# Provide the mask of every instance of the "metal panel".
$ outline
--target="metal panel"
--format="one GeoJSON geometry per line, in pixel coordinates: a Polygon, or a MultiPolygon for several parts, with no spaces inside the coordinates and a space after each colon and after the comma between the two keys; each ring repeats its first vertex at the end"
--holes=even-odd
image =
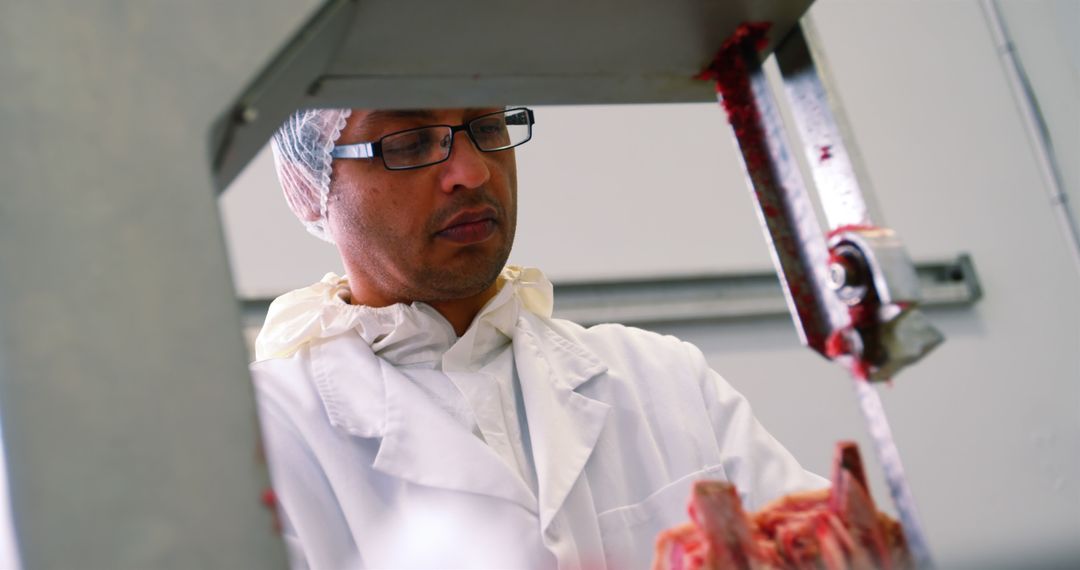
{"type": "Polygon", "coordinates": [[[207,157],[207,134],[212,121],[306,16],[312,3],[289,0],[170,3],[108,0],[75,2],[48,1],[0,3],[0,86],[0,159],[4,199],[0,205],[0,411],[14,521],[23,565],[27,568],[284,568],[285,556],[259,495],[268,480],[258,459],[255,409],[207,157]]]}
{"type": "Polygon", "coordinates": [[[789,38],[775,54],[782,76],[789,105],[815,186],[826,218],[826,227],[833,229],[846,225],[865,226],[873,222],[884,227],[885,222],[876,203],[869,178],[855,142],[854,135],[829,75],[827,58],[819,46],[812,18],[807,18],[789,33],[789,38]]]}
{"type": "Polygon", "coordinates": [[[211,135],[213,170],[217,187],[222,191],[253,157],[245,149],[262,147],[291,110],[305,105],[303,98],[312,91],[314,85],[347,31],[356,3],[348,0],[331,0],[312,16],[266,68],[248,86],[239,102],[232,105],[228,113],[215,122],[211,135]]]}
{"type": "Polygon", "coordinates": [[[713,98],[712,88],[692,77],[708,63],[719,45],[744,21],[771,21],[775,38],[781,38],[807,10],[813,0],[626,0],[537,2],[485,0],[442,2],[427,0],[367,0],[355,2],[355,9],[335,6],[352,2],[330,2],[326,18],[316,16],[268,66],[260,81],[234,103],[215,128],[216,186],[222,190],[257,152],[269,133],[296,107],[334,107],[399,108],[496,105],[510,103],[549,104],[674,102],[707,101],[713,98]],[[314,29],[336,30],[344,16],[351,20],[345,33],[311,33],[314,29]],[[297,73],[276,71],[280,68],[296,69],[297,73]]]}
{"type": "Polygon", "coordinates": [[[587,76],[597,74],[622,75],[666,75],[688,80],[708,62],[715,51],[742,21],[771,21],[782,36],[811,4],[809,0],[602,0],[589,1],[557,0],[542,2],[483,0],[461,0],[451,3],[426,0],[366,0],[360,3],[350,34],[326,73],[331,76],[409,76],[421,81],[429,76],[542,76],[550,74],[587,76]]]}

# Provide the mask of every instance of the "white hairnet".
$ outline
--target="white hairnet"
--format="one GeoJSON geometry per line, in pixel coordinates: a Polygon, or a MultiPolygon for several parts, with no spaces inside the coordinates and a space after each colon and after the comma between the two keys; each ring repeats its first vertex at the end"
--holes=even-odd
{"type": "Polygon", "coordinates": [[[331,151],[345,124],[352,109],[303,109],[293,113],[276,132],[271,143],[278,177],[289,207],[305,226],[310,233],[328,242],[334,242],[327,226],[327,204],[331,171],[331,151]]]}

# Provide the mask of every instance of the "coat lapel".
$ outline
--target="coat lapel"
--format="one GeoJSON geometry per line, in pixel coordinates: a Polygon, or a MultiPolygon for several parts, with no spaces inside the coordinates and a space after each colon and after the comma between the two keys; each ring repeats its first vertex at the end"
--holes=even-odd
{"type": "Polygon", "coordinates": [[[533,513],[537,512],[536,499],[522,480],[507,467],[491,448],[435,404],[405,376],[388,363],[374,355],[366,344],[350,340],[328,343],[314,361],[321,363],[315,371],[316,383],[333,425],[361,437],[382,437],[381,444],[372,466],[377,471],[421,485],[500,498],[516,503],[533,513]]]}
{"type": "Polygon", "coordinates": [[[577,393],[575,389],[590,379],[606,371],[607,367],[595,356],[560,336],[538,317],[523,311],[514,335],[513,348],[521,385],[539,484],[539,513],[542,530],[546,530],[565,502],[569,493],[580,476],[603,430],[610,406],[577,393]]]}
{"type": "Polygon", "coordinates": [[[382,373],[387,382],[386,431],[373,465],[379,471],[423,485],[496,497],[517,503],[532,512],[536,512],[536,504],[531,492],[525,484],[498,456],[490,447],[436,405],[406,378],[387,363],[382,362],[382,373]]]}
{"type": "Polygon", "coordinates": [[[538,482],[538,497],[534,497],[528,487],[487,445],[431,401],[409,379],[374,354],[365,344],[342,338],[323,344],[313,359],[316,383],[332,424],[356,436],[383,438],[372,467],[382,473],[422,485],[501,498],[518,504],[539,516],[542,530],[546,530],[562,507],[585,467],[605,425],[610,406],[577,393],[575,389],[608,369],[597,357],[556,333],[542,318],[522,310],[512,335],[515,365],[519,375],[538,482]]]}

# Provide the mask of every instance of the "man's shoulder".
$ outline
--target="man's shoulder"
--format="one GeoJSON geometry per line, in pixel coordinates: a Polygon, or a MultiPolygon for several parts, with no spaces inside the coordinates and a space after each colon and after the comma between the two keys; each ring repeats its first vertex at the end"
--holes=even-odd
{"type": "Polygon", "coordinates": [[[604,360],[632,358],[640,367],[651,363],[661,366],[670,366],[682,363],[689,363],[697,349],[688,343],[674,336],[616,323],[599,324],[588,327],[563,319],[550,319],[549,322],[552,329],[561,336],[589,350],[604,360]]]}
{"type": "Polygon", "coordinates": [[[343,351],[348,352],[357,345],[358,338],[354,335],[340,334],[337,335],[311,339],[297,345],[294,351],[286,356],[276,356],[255,361],[249,364],[249,369],[256,384],[295,383],[301,378],[314,382],[316,377],[321,375],[323,366],[318,363],[329,358],[340,358],[343,351]]]}
{"type": "Polygon", "coordinates": [[[618,323],[607,323],[592,325],[587,327],[566,319],[552,318],[547,320],[553,330],[568,338],[584,343],[597,344],[611,343],[612,344],[641,343],[664,347],[674,348],[682,346],[684,342],[676,337],[618,323]]]}
{"type": "Polygon", "coordinates": [[[291,355],[284,357],[276,357],[257,360],[249,364],[249,369],[256,384],[271,382],[284,378],[292,378],[309,375],[309,358],[308,353],[309,349],[307,345],[303,345],[291,355]]]}
{"type": "Polygon", "coordinates": [[[276,357],[253,362],[248,366],[260,404],[271,405],[293,402],[306,402],[313,403],[313,399],[317,396],[315,388],[308,345],[304,345],[292,355],[285,357],[276,357]]]}

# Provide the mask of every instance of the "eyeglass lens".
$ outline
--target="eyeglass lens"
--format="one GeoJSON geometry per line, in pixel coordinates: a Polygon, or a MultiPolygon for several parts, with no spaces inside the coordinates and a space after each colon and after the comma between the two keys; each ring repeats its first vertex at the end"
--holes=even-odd
{"type": "MultiPolygon", "coordinates": [[[[381,140],[382,157],[386,167],[392,169],[413,168],[438,163],[448,158],[452,144],[452,128],[445,126],[433,126],[388,135],[381,140]]],[[[489,152],[508,149],[526,142],[531,137],[531,127],[526,109],[517,109],[475,118],[468,123],[468,134],[479,150],[489,152]]]]}

